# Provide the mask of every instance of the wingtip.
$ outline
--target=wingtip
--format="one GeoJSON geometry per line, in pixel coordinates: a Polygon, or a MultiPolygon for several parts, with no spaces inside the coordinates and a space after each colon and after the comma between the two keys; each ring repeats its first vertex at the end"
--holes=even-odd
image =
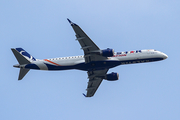
{"type": "Polygon", "coordinates": [[[15,50],[15,48],[11,48],[11,50],[15,50]]]}
{"type": "Polygon", "coordinates": [[[73,26],[73,25],[77,26],[77,24],[73,23],[71,20],[67,18],[68,22],[73,26]]]}
{"type": "Polygon", "coordinates": [[[71,24],[72,23],[67,17],[68,22],[71,24]]]}
{"type": "Polygon", "coordinates": [[[82,94],[86,97],[87,97],[83,92],[82,94]]]}

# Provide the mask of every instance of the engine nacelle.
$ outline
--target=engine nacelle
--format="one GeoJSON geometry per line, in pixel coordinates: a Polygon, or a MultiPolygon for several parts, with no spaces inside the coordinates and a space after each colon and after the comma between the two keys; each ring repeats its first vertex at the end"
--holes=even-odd
{"type": "Polygon", "coordinates": [[[119,74],[117,73],[111,72],[113,73],[107,74],[106,73],[105,79],[109,81],[115,81],[119,79],[119,74]]]}
{"type": "Polygon", "coordinates": [[[105,57],[110,57],[114,56],[114,50],[109,48],[108,48],[104,50],[101,50],[101,55],[105,57]]]}

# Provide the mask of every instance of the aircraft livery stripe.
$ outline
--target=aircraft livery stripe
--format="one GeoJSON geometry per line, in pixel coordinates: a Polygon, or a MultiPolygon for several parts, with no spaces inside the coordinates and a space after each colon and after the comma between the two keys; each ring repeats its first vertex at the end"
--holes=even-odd
{"type": "Polygon", "coordinates": [[[60,66],[62,66],[58,64],[51,61],[47,59],[43,59],[46,61],[55,65],[60,66]]]}

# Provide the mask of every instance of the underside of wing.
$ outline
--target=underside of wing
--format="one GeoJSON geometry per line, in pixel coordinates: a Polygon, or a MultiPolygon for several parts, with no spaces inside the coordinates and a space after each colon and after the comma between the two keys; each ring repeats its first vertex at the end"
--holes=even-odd
{"type": "Polygon", "coordinates": [[[105,70],[90,71],[88,71],[88,75],[89,79],[88,85],[86,91],[87,89],[87,92],[85,96],[88,97],[92,97],[95,93],[100,85],[104,77],[108,70],[109,69],[103,69],[105,70]]]}

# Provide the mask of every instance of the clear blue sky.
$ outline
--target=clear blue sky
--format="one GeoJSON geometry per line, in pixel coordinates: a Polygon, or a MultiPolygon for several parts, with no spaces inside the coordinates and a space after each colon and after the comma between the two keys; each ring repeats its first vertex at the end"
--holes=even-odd
{"type": "Polygon", "coordinates": [[[64,1],[54,0],[49,1],[39,0],[32,0],[28,1],[20,0],[0,0],[0,55],[1,53],[0,72],[1,76],[0,83],[0,120],[7,120],[83,120],[81,119],[91,120],[180,120],[180,44],[180,0],[128,0],[92,1],[78,0],[74,1],[68,0],[64,1]],[[67,18],[78,24],[97,45],[103,49],[108,48],[113,48],[117,52],[121,51],[145,49],[155,49],[166,53],[170,58],[159,62],[139,64],[119,66],[110,70],[109,72],[118,72],[121,78],[116,82],[103,81],[94,97],[90,98],[86,98],[81,94],[85,92],[88,80],[86,72],[75,70],[50,72],[46,71],[40,71],[32,70],[26,75],[22,81],[17,81],[19,69],[11,67],[18,62],[17,61],[9,48],[22,47],[36,58],[40,59],[76,55],[82,55],[83,53],[78,42],[75,39],[75,34],[72,28],[68,22],[67,18]]]}

